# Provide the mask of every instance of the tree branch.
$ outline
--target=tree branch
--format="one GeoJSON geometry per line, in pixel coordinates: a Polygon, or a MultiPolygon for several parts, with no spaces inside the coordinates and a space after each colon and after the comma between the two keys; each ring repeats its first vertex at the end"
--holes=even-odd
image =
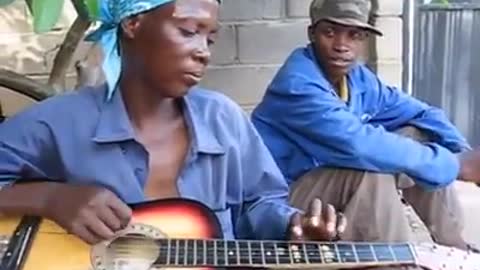
{"type": "Polygon", "coordinates": [[[41,100],[46,98],[54,94],[54,90],[47,85],[41,83],[26,76],[6,69],[0,68],[0,86],[14,91],[29,97],[35,100],[41,100]]]}
{"type": "Polygon", "coordinates": [[[57,94],[65,89],[65,80],[66,74],[71,63],[75,52],[79,44],[83,38],[85,33],[91,25],[91,22],[79,15],[74,22],[67,33],[63,42],[58,52],[55,57],[52,69],[49,76],[48,85],[52,87],[57,94]]]}

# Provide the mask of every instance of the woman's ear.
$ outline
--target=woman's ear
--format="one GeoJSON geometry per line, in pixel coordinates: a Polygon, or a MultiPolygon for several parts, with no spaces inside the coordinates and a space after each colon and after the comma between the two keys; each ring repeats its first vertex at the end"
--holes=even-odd
{"type": "Polygon", "coordinates": [[[134,15],[136,16],[132,16],[125,19],[121,22],[121,28],[122,34],[124,38],[131,39],[135,38],[141,23],[142,15],[134,15]]]}

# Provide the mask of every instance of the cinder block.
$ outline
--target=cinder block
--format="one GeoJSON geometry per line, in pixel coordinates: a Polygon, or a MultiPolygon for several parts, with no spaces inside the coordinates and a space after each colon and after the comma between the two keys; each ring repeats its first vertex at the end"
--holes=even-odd
{"type": "Polygon", "coordinates": [[[380,17],[377,21],[377,27],[383,32],[384,36],[380,37],[376,37],[377,56],[379,60],[393,60],[398,61],[402,59],[403,51],[403,40],[402,36],[403,26],[402,19],[395,17],[380,17]]]}
{"type": "Polygon", "coordinates": [[[262,64],[267,63],[282,63],[285,59],[295,47],[302,46],[306,44],[308,40],[307,31],[308,22],[304,20],[300,21],[295,20],[291,22],[278,22],[238,25],[239,49],[239,61],[242,63],[258,63],[262,64]]]}
{"type": "Polygon", "coordinates": [[[262,98],[267,86],[270,82],[278,69],[278,66],[252,66],[211,67],[208,71],[206,76],[201,83],[202,86],[212,90],[220,91],[234,100],[241,105],[247,107],[250,105],[258,103],[262,98]]]}
{"type": "Polygon", "coordinates": [[[309,17],[309,7],[312,0],[287,0],[287,9],[286,7],[288,17],[296,18],[301,17],[309,17]]]}
{"type": "Polygon", "coordinates": [[[241,21],[248,20],[271,19],[277,19],[283,17],[285,13],[284,0],[223,0],[222,3],[220,13],[220,19],[223,21],[241,21]]]}
{"type": "Polygon", "coordinates": [[[378,5],[378,9],[377,14],[381,16],[399,16],[403,14],[403,5],[404,1],[400,0],[377,0],[378,5]]]}
{"type": "Polygon", "coordinates": [[[220,30],[218,34],[218,38],[216,42],[212,47],[211,52],[212,50],[212,58],[211,60],[212,64],[231,64],[236,60],[237,56],[237,48],[236,29],[235,25],[229,24],[225,24],[227,25],[222,25],[220,30]]]}

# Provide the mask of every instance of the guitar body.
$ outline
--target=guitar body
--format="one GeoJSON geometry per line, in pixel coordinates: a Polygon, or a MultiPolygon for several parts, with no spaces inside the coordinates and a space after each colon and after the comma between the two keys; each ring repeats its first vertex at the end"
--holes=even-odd
{"type": "MultiPolygon", "coordinates": [[[[193,239],[202,239],[221,238],[221,229],[215,215],[202,205],[193,201],[169,199],[132,205],[133,213],[132,220],[132,224],[139,224],[153,226],[168,237],[193,239]]],[[[73,235],[69,234],[64,230],[53,222],[49,220],[43,220],[32,242],[26,257],[25,263],[22,269],[7,269],[10,270],[96,270],[92,265],[92,247],[73,235]]],[[[20,218],[3,218],[0,224],[0,235],[12,235],[19,223],[20,218]]]]}

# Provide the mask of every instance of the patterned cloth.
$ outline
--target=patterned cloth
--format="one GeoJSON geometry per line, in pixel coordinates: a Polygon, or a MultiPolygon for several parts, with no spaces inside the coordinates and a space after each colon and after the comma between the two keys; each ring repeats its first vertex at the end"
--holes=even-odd
{"type": "Polygon", "coordinates": [[[121,62],[118,45],[118,27],[123,19],[133,15],[153,9],[167,3],[173,2],[175,0],[104,0],[100,2],[100,13],[97,18],[101,23],[100,27],[95,31],[86,37],[86,40],[100,43],[104,53],[104,61],[102,66],[106,79],[108,87],[107,100],[110,100],[117,85],[121,70],[121,62]]]}

